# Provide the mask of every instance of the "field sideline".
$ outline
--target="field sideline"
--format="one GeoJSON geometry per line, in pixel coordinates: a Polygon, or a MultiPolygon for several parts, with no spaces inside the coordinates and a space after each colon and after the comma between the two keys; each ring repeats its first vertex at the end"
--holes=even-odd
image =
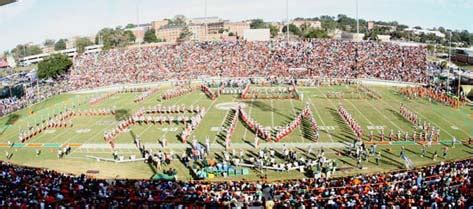
{"type": "MultiPolygon", "coordinates": [[[[190,94],[164,101],[159,101],[160,96],[168,87],[163,87],[156,93],[139,103],[132,102],[140,93],[119,93],[94,106],[88,104],[89,99],[105,93],[71,94],[59,95],[31,107],[33,114],[29,114],[29,107],[0,119],[0,160],[30,166],[48,168],[70,173],[79,174],[84,173],[88,170],[97,170],[101,172],[94,176],[101,178],[150,178],[157,171],[143,162],[123,163],[100,162],[86,157],[90,155],[100,157],[111,158],[111,148],[103,139],[104,131],[110,130],[124,117],[132,114],[142,107],[150,107],[158,104],[169,105],[189,105],[205,107],[207,111],[202,121],[192,134],[203,144],[207,136],[213,140],[211,158],[221,158],[225,143],[216,135],[221,131],[228,110],[221,107],[228,103],[237,102],[243,104],[247,113],[262,125],[269,127],[282,126],[290,122],[308,103],[321,130],[320,141],[314,142],[305,136],[301,127],[277,143],[260,140],[262,147],[273,147],[279,151],[285,146],[305,154],[309,144],[317,151],[323,148],[328,158],[337,160],[340,168],[346,168],[335,175],[350,175],[358,173],[380,172],[398,169],[403,169],[404,165],[399,156],[400,147],[404,145],[409,156],[417,167],[442,161],[473,157],[473,147],[459,143],[450,148],[453,136],[460,140],[466,140],[473,135],[473,111],[471,107],[455,109],[423,99],[408,100],[393,87],[377,86],[369,86],[383,97],[379,100],[369,99],[330,99],[325,96],[330,92],[342,92],[346,95],[359,95],[355,87],[342,85],[322,87],[298,87],[299,92],[303,93],[303,100],[267,99],[240,100],[238,95],[222,95],[213,101],[200,91],[196,91],[190,94]],[[416,129],[398,113],[401,102],[417,113],[421,118],[429,121],[436,127],[441,127],[440,143],[429,148],[427,157],[420,157],[420,145],[407,142],[399,142],[388,145],[378,145],[378,150],[382,151],[382,162],[380,166],[375,165],[373,156],[363,164],[364,169],[353,168],[357,164],[352,158],[338,155],[354,139],[354,135],[337,113],[337,105],[343,105],[360,124],[366,136],[372,130],[375,134],[383,127],[386,135],[392,130],[412,133],[416,129]],[[119,113],[114,116],[79,116],[72,119],[73,127],[67,128],[50,129],[21,145],[18,140],[18,132],[28,126],[73,105],[80,110],[107,108],[116,107],[119,113]],[[72,153],[63,159],[56,158],[57,148],[64,144],[73,144],[72,153]],[[434,162],[430,156],[436,150],[440,156],[445,146],[449,146],[449,151],[446,159],[439,158],[434,162]],[[15,146],[10,148],[6,145],[8,141],[15,142],[15,146]],[[6,152],[14,154],[10,160],[6,159],[6,152]],[[36,150],[41,150],[41,154],[36,157],[36,150]]],[[[170,124],[172,125],[132,125],[130,132],[121,134],[116,139],[118,153],[127,157],[131,155],[139,155],[139,151],[133,143],[133,135],[141,137],[143,143],[154,150],[161,149],[157,141],[165,137],[169,144],[167,150],[180,155],[189,146],[180,142],[177,137],[185,125],[170,124]]],[[[244,127],[241,121],[238,121],[232,140],[232,149],[256,152],[254,148],[254,133],[244,127]]],[[[250,175],[243,178],[254,181],[264,174],[271,180],[298,178],[303,178],[304,174],[296,171],[286,172],[262,171],[251,170],[250,175]]],[[[170,165],[178,170],[178,178],[184,180],[192,179],[189,171],[181,162],[175,161],[170,165]]],[[[222,177],[214,180],[235,179],[222,177]]]]}

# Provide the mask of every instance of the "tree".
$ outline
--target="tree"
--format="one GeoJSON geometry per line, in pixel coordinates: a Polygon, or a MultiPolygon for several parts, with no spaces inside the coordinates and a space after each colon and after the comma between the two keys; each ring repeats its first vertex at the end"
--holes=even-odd
{"type": "Polygon", "coordinates": [[[305,38],[311,39],[316,38],[320,39],[323,38],[328,38],[328,36],[327,31],[320,29],[316,29],[312,27],[309,28],[305,30],[307,31],[303,34],[304,39],[305,38]]]}
{"type": "Polygon", "coordinates": [[[39,79],[56,78],[60,75],[68,71],[68,69],[72,66],[72,62],[66,55],[60,54],[54,54],[49,57],[38,63],[38,69],[37,73],[39,79]]]}
{"type": "Polygon", "coordinates": [[[105,50],[106,50],[118,47],[124,47],[128,45],[132,42],[133,38],[133,36],[131,36],[130,32],[126,32],[125,30],[120,27],[116,27],[115,29],[111,28],[104,28],[98,32],[96,36],[96,40],[95,40],[97,44],[103,44],[104,51],[105,50]]]}
{"type": "Polygon", "coordinates": [[[55,51],[63,50],[66,49],[66,39],[60,39],[55,43],[54,47],[55,51]]]}
{"type": "Polygon", "coordinates": [[[308,29],[312,27],[311,26],[309,23],[306,22],[302,24],[301,23],[300,28],[301,32],[303,33],[307,32],[308,29]]]}
{"type": "MultiPolygon", "coordinates": [[[[295,25],[293,24],[289,24],[289,32],[290,32],[295,35],[300,36],[302,35],[302,33],[299,28],[295,25]]],[[[282,32],[285,33],[287,32],[287,25],[283,27],[282,32]]]]}
{"type": "Polygon", "coordinates": [[[188,41],[193,34],[189,29],[187,26],[185,27],[184,27],[179,36],[178,40],[179,42],[188,41]]]}
{"type": "Polygon", "coordinates": [[[134,24],[130,23],[126,25],[125,28],[126,29],[136,28],[135,27],[137,26],[134,24]]]}
{"type": "Polygon", "coordinates": [[[55,42],[54,40],[50,39],[46,39],[43,44],[43,45],[47,47],[51,47],[54,46],[55,42]]]}
{"type": "Polygon", "coordinates": [[[125,36],[127,41],[130,43],[134,43],[136,41],[136,37],[133,33],[133,32],[128,30],[124,32],[124,36],[125,36]]]}
{"type": "Polygon", "coordinates": [[[168,21],[168,25],[173,26],[185,26],[186,24],[186,19],[184,15],[178,15],[174,16],[174,18],[168,21]]]}
{"type": "Polygon", "coordinates": [[[379,40],[378,35],[379,34],[377,30],[370,30],[369,32],[365,33],[365,35],[363,39],[366,40],[377,41],[379,40]]]}
{"type": "Polygon", "coordinates": [[[1,99],[12,97],[22,98],[25,94],[23,84],[19,84],[17,85],[13,85],[3,86],[0,90],[0,99],[1,99]]]}
{"type": "Polygon", "coordinates": [[[144,35],[144,42],[147,43],[153,43],[158,42],[158,38],[157,38],[155,33],[155,29],[149,29],[151,30],[147,30],[144,35]]]}
{"type": "Polygon", "coordinates": [[[440,63],[440,67],[443,69],[446,69],[448,66],[448,62],[447,61],[443,61],[440,63]]]}
{"type": "Polygon", "coordinates": [[[269,26],[271,38],[273,38],[277,36],[279,32],[279,27],[275,25],[270,24],[269,26]]]}
{"type": "Polygon", "coordinates": [[[42,53],[42,51],[40,47],[36,45],[26,45],[28,44],[22,45],[20,44],[15,47],[15,48],[11,50],[11,53],[15,59],[23,58],[24,57],[38,54],[42,53]]]}
{"type": "Polygon", "coordinates": [[[89,38],[85,37],[80,37],[75,40],[75,47],[77,48],[77,52],[79,53],[83,53],[85,51],[85,47],[92,45],[93,45],[93,43],[89,38]]]}
{"type": "Polygon", "coordinates": [[[253,29],[258,29],[267,28],[267,26],[265,22],[261,19],[253,19],[252,21],[251,19],[250,28],[253,29]]]}
{"type": "Polygon", "coordinates": [[[335,18],[330,16],[321,16],[320,20],[322,28],[327,32],[335,30],[337,28],[338,24],[335,20],[335,18]]]}

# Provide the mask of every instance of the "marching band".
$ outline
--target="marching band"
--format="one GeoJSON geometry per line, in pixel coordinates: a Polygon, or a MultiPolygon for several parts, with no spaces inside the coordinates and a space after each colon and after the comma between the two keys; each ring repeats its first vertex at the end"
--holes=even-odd
{"type": "Polygon", "coordinates": [[[95,105],[103,101],[108,98],[109,98],[118,93],[119,92],[109,92],[109,93],[96,97],[92,98],[89,102],[90,105],[95,105]]]}
{"type": "Polygon", "coordinates": [[[433,100],[446,105],[454,108],[458,108],[463,105],[463,102],[457,99],[452,97],[445,93],[438,90],[435,90],[431,88],[421,87],[411,87],[409,88],[405,87],[407,88],[402,88],[401,87],[400,92],[410,98],[418,98],[416,97],[425,98],[429,98],[429,100],[433,100]]]}
{"type": "Polygon", "coordinates": [[[38,135],[44,131],[49,128],[63,128],[72,127],[72,123],[69,119],[73,116],[74,116],[74,112],[69,110],[64,111],[66,112],[60,112],[57,116],[56,114],[48,119],[49,120],[44,120],[40,123],[35,124],[35,126],[28,127],[26,131],[20,131],[19,138],[20,142],[24,143],[25,142],[38,135]]]}
{"type": "Polygon", "coordinates": [[[188,94],[192,92],[197,89],[190,87],[188,87],[180,86],[182,87],[170,89],[165,92],[162,96],[163,101],[164,100],[168,100],[177,97],[187,94],[188,94]]]}
{"type": "Polygon", "coordinates": [[[338,111],[339,115],[343,118],[344,122],[348,125],[355,134],[358,140],[361,140],[363,136],[363,132],[361,127],[358,123],[345,108],[341,105],[339,105],[338,111]]]}
{"type": "Polygon", "coordinates": [[[144,100],[148,97],[152,95],[158,91],[160,90],[157,88],[151,88],[149,89],[144,92],[139,96],[135,99],[134,100],[135,104],[136,103],[140,102],[144,100]]]}

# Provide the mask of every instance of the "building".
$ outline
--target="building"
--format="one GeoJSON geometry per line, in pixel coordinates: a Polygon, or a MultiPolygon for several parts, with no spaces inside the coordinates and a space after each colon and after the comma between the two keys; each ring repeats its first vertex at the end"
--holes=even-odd
{"type": "Polygon", "coordinates": [[[165,19],[164,20],[160,20],[154,21],[151,23],[151,28],[155,30],[156,31],[160,29],[161,27],[166,26],[169,24],[169,20],[165,19]]]}
{"type": "Polygon", "coordinates": [[[42,44],[41,49],[43,53],[51,53],[55,51],[54,46],[43,46],[42,44]]]}
{"type": "MultiPolygon", "coordinates": [[[[68,38],[66,42],[66,48],[68,49],[73,48],[75,47],[75,43],[78,38],[83,38],[80,36],[76,36],[74,37],[68,38]]],[[[95,43],[95,35],[90,35],[92,36],[84,36],[87,38],[93,43],[95,43]]]]}
{"type": "Polygon", "coordinates": [[[5,69],[9,67],[9,65],[7,61],[1,58],[0,59],[0,69],[5,69]]]}
{"type": "Polygon", "coordinates": [[[205,27],[204,25],[200,25],[194,24],[196,25],[189,25],[188,27],[190,32],[192,33],[191,40],[196,41],[198,41],[208,39],[208,35],[207,37],[205,31],[205,27]]]}
{"type": "Polygon", "coordinates": [[[430,30],[420,29],[410,28],[406,28],[408,29],[404,29],[406,30],[404,31],[411,32],[417,35],[426,34],[433,34],[438,37],[441,38],[445,38],[446,35],[443,33],[439,31],[430,30]]]}
{"type": "Polygon", "coordinates": [[[362,33],[357,33],[359,34],[355,33],[343,32],[342,31],[340,39],[344,40],[357,41],[362,41],[364,36],[364,34],[362,33]]]}
{"type": "Polygon", "coordinates": [[[243,36],[245,30],[251,29],[250,28],[250,24],[247,22],[225,22],[224,25],[224,29],[230,33],[232,33],[236,36],[243,36]]]}
{"type": "Polygon", "coordinates": [[[237,36],[242,37],[245,30],[250,29],[250,24],[247,22],[233,22],[225,21],[217,17],[208,17],[204,18],[195,18],[187,20],[187,26],[183,26],[168,25],[169,20],[155,21],[151,23],[153,29],[154,27],[157,38],[165,40],[167,42],[177,42],[181,33],[185,27],[187,27],[192,34],[190,40],[197,41],[201,41],[220,40],[228,38],[229,33],[233,33],[233,36],[237,36]]]}
{"type": "Polygon", "coordinates": [[[379,41],[384,42],[389,42],[391,38],[391,36],[389,35],[377,35],[379,41]]]}
{"type": "Polygon", "coordinates": [[[207,29],[207,34],[217,34],[222,33],[224,29],[224,25],[225,21],[218,17],[214,16],[215,17],[205,17],[193,18],[188,21],[188,25],[203,25],[205,30],[205,25],[207,29]]]}
{"type": "Polygon", "coordinates": [[[375,24],[374,23],[373,21],[369,21],[367,24],[367,29],[370,30],[374,29],[375,24]]]}
{"type": "Polygon", "coordinates": [[[397,27],[396,26],[380,24],[376,24],[376,23],[372,21],[368,21],[367,25],[367,29],[370,30],[374,29],[375,28],[388,28],[390,32],[393,32],[397,30],[397,27]]]}
{"type": "Polygon", "coordinates": [[[322,28],[321,22],[317,20],[313,21],[314,20],[307,20],[300,19],[292,21],[292,25],[293,24],[299,28],[303,25],[305,24],[310,27],[312,27],[318,29],[322,28]]]}
{"type": "Polygon", "coordinates": [[[94,54],[98,53],[102,51],[103,45],[90,45],[92,46],[88,46],[84,47],[84,54],[94,54]]]}
{"type": "Polygon", "coordinates": [[[339,29],[336,29],[328,32],[328,36],[332,38],[333,39],[342,39],[342,34],[344,33],[343,31],[339,29]]]}
{"type": "Polygon", "coordinates": [[[214,22],[210,23],[207,24],[207,28],[208,34],[218,34],[223,32],[224,30],[224,22],[222,21],[218,22],[214,22]]]}
{"type": "MultiPolygon", "coordinates": [[[[20,65],[23,66],[27,66],[32,64],[36,64],[40,62],[46,58],[54,54],[63,54],[71,58],[77,57],[78,53],[76,48],[69,48],[71,49],[67,49],[50,53],[43,53],[35,55],[24,57],[19,60],[20,65]]],[[[98,53],[98,52],[102,51],[102,49],[103,45],[92,45],[84,48],[84,54],[98,53]]]]}
{"type": "Polygon", "coordinates": [[[177,42],[178,39],[181,33],[184,28],[184,26],[164,26],[157,30],[156,29],[156,34],[157,38],[163,40],[167,42],[177,42]]]}
{"type": "Polygon", "coordinates": [[[203,17],[193,18],[189,20],[188,24],[209,24],[213,23],[224,22],[221,18],[214,16],[212,17],[203,17]]]}
{"type": "Polygon", "coordinates": [[[15,58],[11,55],[7,55],[6,60],[7,61],[9,66],[13,68],[17,68],[15,67],[17,66],[15,58]]]}
{"type": "Polygon", "coordinates": [[[248,41],[269,41],[270,39],[270,29],[248,29],[244,31],[243,38],[248,41]]]}

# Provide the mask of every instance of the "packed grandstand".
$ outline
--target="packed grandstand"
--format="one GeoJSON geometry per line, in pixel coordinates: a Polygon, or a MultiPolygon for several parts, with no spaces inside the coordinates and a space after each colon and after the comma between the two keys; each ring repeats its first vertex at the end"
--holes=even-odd
{"type": "Polygon", "coordinates": [[[257,42],[238,41],[206,42],[196,43],[192,42],[175,45],[169,45],[112,50],[98,54],[82,55],[75,60],[69,79],[71,85],[75,88],[89,88],[121,83],[152,82],[175,79],[194,79],[202,76],[243,77],[287,77],[303,78],[318,77],[341,78],[369,78],[420,83],[428,82],[426,52],[425,47],[402,46],[390,43],[341,41],[337,40],[311,40],[291,42],[281,41],[257,42]],[[290,68],[305,68],[304,72],[291,72],[290,68]]]}
{"type": "Polygon", "coordinates": [[[0,206],[7,208],[45,208],[49,207],[82,208],[157,208],[250,208],[254,207],[281,208],[387,208],[395,207],[402,208],[467,208],[472,205],[472,183],[471,178],[472,160],[464,160],[455,162],[448,162],[438,165],[403,171],[329,179],[324,178],[292,180],[268,183],[263,181],[259,182],[232,181],[218,182],[199,182],[132,180],[101,180],[90,178],[84,175],[75,176],[44,169],[21,167],[2,162],[1,166],[0,187],[0,206]]]}

